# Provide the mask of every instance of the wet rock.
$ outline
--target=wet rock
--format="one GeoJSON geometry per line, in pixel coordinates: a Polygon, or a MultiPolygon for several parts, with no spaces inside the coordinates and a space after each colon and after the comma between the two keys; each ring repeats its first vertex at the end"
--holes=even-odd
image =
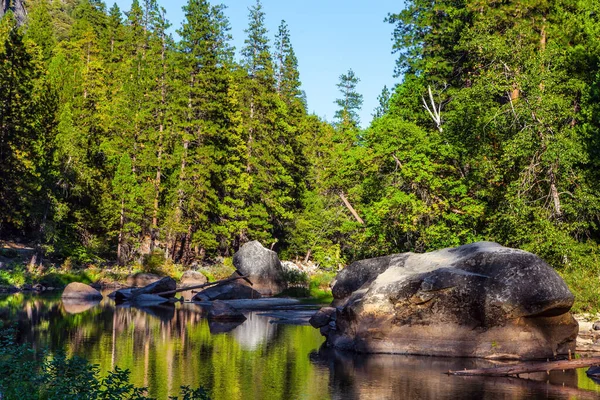
{"type": "Polygon", "coordinates": [[[100,292],[88,285],[82,283],[76,282],[72,282],[66,286],[62,294],[62,299],[92,300],[101,300],[103,296],[100,292]]]}
{"type": "Polygon", "coordinates": [[[593,324],[592,329],[596,331],[600,330],[600,321],[597,321],[593,324]]]}
{"type": "Polygon", "coordinates": [[[420,254],[406,253],[355,262],[339,274],[333,287],[334,301],[338,308],[330,317],[327,325],[322,325],[325,315],[319,318],[320,331],[326,336],[328,345],[342,349],[370,353],[394,353],[472,357],[527,359],[552,357],[574,351],[578,325],[569,311],[575,298],[559,275],[540,258],[530,253],[503,247],[495,243],[481,242],[455,248],[420,254]]]}
{"type": "Polygon", "coordinates": [[[155,282],[160,281],[161,277],[157,275],[148,273],[136,273],[127,277],[127,285],[134,287],[142,287],[147,286],[155,282]]]}
{"type": "Polygon", "coordinates": [[[185,272],[184,272],[181,278],[180,283],[182,287],[189,286],[201,285],[208,282],[206,276],[199,272],[190,270],[185,272]]]}
{"type": "Polygon", "coordinates": [[[256,299],[261,298],[261,294],[251,287],[242,284],[238,282],[232,282],[226,284],[214,286],[203,290],[198,293],[193,297],[192,301],[204,301],[223,300],[246,299],[256,299]]]}
{"type": "Polygon", "coordinates": [[[328,324],[329,324],[332,315],[335,315],[336,309],[332,307],[323,307],[318,311],[310,318],[309,322],[312,326],[316,328],[320,328],[328,324]]]}
{"type": "Polygon", "coordinates": [[[287,288],[284,272],[280,260],[275,252],[265,248],[257,241],[253,241],[243,245],[234,255],[233,260],[233,264],[242,275],[247,276],[253,284],[253,288],[265,296],[272,296],[280,293],[287,288]]]}
{"type": "Polygon", "coordinates": [[[247,320],[245,316],[235,308],[224,302],[218,300],[213,302],[211,307],[208,312],[207,316],[209,320],[228,321],[242,321],[247,320]]]}
{"type": "MultiPolygon", "coordinates": [[[[176,290],[176,283],[174,279],[169,277],[165,277],[144,287],[136,289],[127,288],[118,290],[110,294],[117,302],[130,301],[142,295],[155,295],[159,293],[167,292],[176,290]]],[[[164,296],[172,298],[173,294],[169,295],[164,296]]]]}
{"type": "Polygon", "coordinates": [[[32,286],[32,290],[39,292],[45,291],[46,289],[46,287],[41,284],[37,283],[32,286]]]}

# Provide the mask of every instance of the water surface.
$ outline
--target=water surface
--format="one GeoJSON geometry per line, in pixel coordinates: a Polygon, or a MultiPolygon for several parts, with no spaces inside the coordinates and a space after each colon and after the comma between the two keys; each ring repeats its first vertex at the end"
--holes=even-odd
{"type": "Polygon", "coordinates": [[[272,316],[258,311],[246,313],[248,319],[240,325],[208,323],[203,309],[197,305],[189,303],[140,309],[116,307],[109,298],[92,307],[62,303],[56,294],[39,296],[18,294],[0,298],[0,319],[17,324],[20,341],[30,343],[37,349],[66,350],[67,354],[80,356],[99,366],[103,374],[117,366],[130,370],[132,383],[149,388],[149,395],[161,399],[178,394],[180,385],[203,386],[209,390],[213,399],[529,399],[585,399],[600,398],[600,387],[586,376],[583,370],[529,375],[526,379],[458,377],[448,376],[443,373],[449,370],[491,366],[490,361],[480,360],[388,355],[368,356],[344,353],[322,348],[323,340],[318,331],[309,326],[285,325],[272,316]]]}

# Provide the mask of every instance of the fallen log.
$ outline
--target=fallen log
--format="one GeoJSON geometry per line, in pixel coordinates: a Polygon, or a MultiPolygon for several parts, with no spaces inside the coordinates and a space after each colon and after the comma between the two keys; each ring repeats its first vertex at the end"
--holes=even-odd
{"type": "Polygon", "coordinates": [[[216,285],[227,283],[235,280],[242,279],[249,281],[247,276],[239,275],[241,276],[233,277],[213,282],[206,283],[204,284],[184,287],[174,290],[167,291],[155,294],[161,296],[173,295],[177,293],[194,289],[198,289],[216,285]]]}
{"type": "Polygon", "coordinates": [[[448,371],[447,375],[466,376],[514,376],[521,374],[539,372],[548,372],[554,370],[567,370],[600,365],[600,357],[585,358],[570,360],[564,360],[548,362],[536,362],[522,363],[514,365],[501,367],[478,369],[474,369],[458,371],[448,371]]]}

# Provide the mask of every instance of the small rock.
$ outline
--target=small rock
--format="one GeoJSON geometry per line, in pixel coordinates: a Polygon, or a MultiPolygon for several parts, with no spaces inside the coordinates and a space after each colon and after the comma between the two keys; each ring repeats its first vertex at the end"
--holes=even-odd
{"type": "Polygon", "coordinates": [[[331,316],[335,314],[336,309],[332,307],[323,307],[318,311],[310,318],[309,322],[312,326],[316,328],[320,328],[328,324],[331,319],[331,316]]]}
{"type": "Polygon", "coordinates": [[[136,273],[138,274],[131,275],[127,277],[127,285],[137,287],[143,287],[151,284],[160,280],[161,277],[157,275],[148,273],[136,273]]]}
{"type": "Polygon", "coordinates": [[[597,331],[600,330],[600,321],[596,321],[593,325],[592,329],[597,331]]]}
{"type": "Polygon", "coordinates": [[[206,276],[199,272],[190,270],[185,272],[184,272],[181,278],[180,282],[182,286],[189,286],[200,285],[204,284],[208,282],[206,276]]]}
{"type": "Polygon", "coordinates": [[[247,319],[241,312],[224,302],[218,300],[213,302],[211,307],[208,313],[208,320],[231,321],[242,321],[247,319]]]}
{"type": "Polygon", "coordinates": [[[85,284],[77,282],[72,282],[67,286],[63,292],[62,297],[64,299],[94,300],[99,300],[103,298],[102,294],[95,289],[85,284]]]}
{"type": "Polygon", "coordinates": [[[33,285],[32,289],[35,291],[40,292],[44,291],[47,289],[42,284],[36,283],[38,284],[33,285]]]}

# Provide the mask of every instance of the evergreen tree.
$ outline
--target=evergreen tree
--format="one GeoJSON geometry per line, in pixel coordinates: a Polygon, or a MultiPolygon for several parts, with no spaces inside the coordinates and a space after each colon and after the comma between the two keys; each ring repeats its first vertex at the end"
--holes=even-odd
{"type": "Polygon", "coordinates": [[[389,112],[389,105],[391,93],[387,87],[388,86],[384,86],[381,93],[378,97],[379,104],[374,111],[373,118],[376,119],[381,118],[389,112]]]}
{"type": "Polygon", "coordinates": [[[342,96],[343,97],[334,101],[339,107],[334,116],[336,118],[338,127],[343,131],[356,130],[360,124],[360,120],[358,115],[363,103],[363,96],[356,91],[356,87],[360,80],[355,74],[351,68],[346,74],[342,74],[339,78],[340,80],[337,86],[342,96]]]}

